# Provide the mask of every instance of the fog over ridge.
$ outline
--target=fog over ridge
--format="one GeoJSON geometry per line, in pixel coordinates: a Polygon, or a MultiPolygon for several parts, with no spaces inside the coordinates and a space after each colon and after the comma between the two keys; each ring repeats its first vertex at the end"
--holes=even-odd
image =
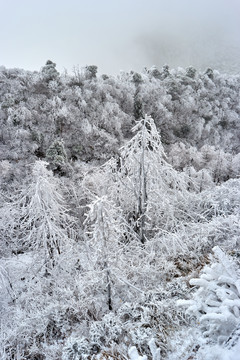
{"type": "Polygon", "coordinates": [[[201,70],[210,67],[229,73],[239,73],[240,63],[240,4],[239,0],[142,0],[104,0],[100,2],[96,0],[71,0],[67,1],[27,0],[12,0],[8,2],[0,0],[1,8],[3,14],[0,25],[0,35],[1,47],[0,66],[24,68],[30,70],[39,70],[45,63],[49,59],[56,62],[59,71],[66,69],[70,72],[74,66],[97,65],[99,69],[99,73],[118,74],[120,70],[128,71],[132,70],[140,71],[145,67],[155,65],[160,68],[167,63],[172,68],[185,67],[191,65],[201,70]]]}

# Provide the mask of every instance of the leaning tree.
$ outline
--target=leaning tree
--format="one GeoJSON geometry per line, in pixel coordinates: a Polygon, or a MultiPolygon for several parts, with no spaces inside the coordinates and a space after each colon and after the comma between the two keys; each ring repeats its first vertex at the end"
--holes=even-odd
{"type": "Polygon", "coordinates": [[[43,251],[46,262],[53,264],[56,256],[62,252],[62,249],[70,239],[74,237],[74,220],[70,215],[66,206],[64,200],[59,179],[53,176],[52,172],[47,169],[48,163],[43,161],[36,161],[32,169],[31,180],[22,189],[15,199],[5,206],[4,223],[5,231],[17,248],[16,252],[23,252],[33,250],[43,251]]]}

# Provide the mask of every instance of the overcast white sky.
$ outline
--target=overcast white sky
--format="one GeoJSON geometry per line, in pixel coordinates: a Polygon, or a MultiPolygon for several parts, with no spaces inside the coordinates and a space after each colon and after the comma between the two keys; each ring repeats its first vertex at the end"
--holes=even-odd
{"type": "Polygon", "coordinates": [[[70,73],[74,66],[97,65],[100,73],[116,74],[121,70],[138,70],[155,65],[160,68],[166,63],[173,67],[185,67],[190,65],[204,69],[208,66],[229,72],[240,72],[240,0],[0,0],[0,64],[8,68],[17,67],[32,70],[39,70],[49,59],[57,63],[57,68],[61,72],[66,68],[70,73]]]}

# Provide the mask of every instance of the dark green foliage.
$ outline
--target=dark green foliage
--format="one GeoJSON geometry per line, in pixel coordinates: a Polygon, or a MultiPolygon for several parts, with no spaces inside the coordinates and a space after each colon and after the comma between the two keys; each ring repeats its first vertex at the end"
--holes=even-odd
{"type": "Polygon", "coordinates": [[[136,120],[138,120],[143,117],[142,104],[141,100],[139,99],[137,93],[134,98],[134,116],[136,120]]]}
{"type": "Polygon", "coordinates": [[[37,143],[38,146],[34,153],[39,158],[43,158],[45,157],[44,144],[44,138],[43,134],[37,132],[37,131],[33,131],[31,132],[32,140],[37,143]]]}
{"type": "Polygon", "coordinates": [[[137,86],[141,84],[143,81],[142,76],[138,73],[134,73],[132,79],[133,83],[137,86]]]}
{"type": "Polygon", "coordinates": [[[168,87],[167,91],[169,95],[171,95],[173,101],[179,100],[181,95],[181,91],[180,84],[179,85],[175,79],[172,79],[170,82],[169,80],[168,87]]]}
{"type": "Polygon", "coordinates": [[[189,125],[185,124],[183,125],[179,128],[176,128],[174,131],[174,133],[177,137],[182,138],[187,138],[187,136],[188,136],[190,132],[190,128],[189,125]]]}
{"type": "MultiPolygon", "coordinates": [[[[161,79],[162,78],[162,74],[160,72],[156,67],[152,67],[149,71],[150,75],[157,79],[161,79]]],[[[167,73],[164,74],[164,75],[165,76],[167,73]]]]}
{"type": "Polygon", "coordinates": [[[162,79],[164,79],[170,75],[169,68],[169,66],[168,65],[164,65],[162,68],[161,75],[162,79]]]}
{"type": "Polygon", "coordinates": [[[56,139],[52,144],[51,144],[46,153],[46,159],[50,164],[50,168],[55,172],[53,173],[58,173],[62,175],[66,175],[67,156],[64,145],[63,140],[56,139]]]}
{"type": "Polygon", "coordinates": [[[213,70],[210,68],[208,68],[205,72],[206,76],[207,75],[212,81],[214,77],[213,70]]]}
{"type": "Polygon", "coordinates": [[[109,76],[105,74],[102,74],[102,79],[105,80],[109,79],[109,76]]]}
{"type": "Polygon", "coordinates": [[[196,69],[191,66],[187,68],[186,71],[186,75],[191,78],[194,79],[196,75],[196,69]]]}
{"type": "Polygon", "coordinates": [[[88,65],[90,66],[86,66],[86,75],[87,79],[91,79],[89,80],[96,78],[97,76],[98,67],[95,65],[88,65]]]}
{"type": "Polygon", "coordinates": [[[227,121],[223,119],[223,120],[220,121],[219,124],[223,129],[228,129],[229,127],[229,125],[227,121]]]}
{"type": "Polygon", "coordinates": [[[42,68],[41,72],[45,81],[48,82],[57,79],[59,76],[59,74],[57,70],[56,69],[56,64],[50,60],[49,59],[46,63],[46,65],[42,68]]]}

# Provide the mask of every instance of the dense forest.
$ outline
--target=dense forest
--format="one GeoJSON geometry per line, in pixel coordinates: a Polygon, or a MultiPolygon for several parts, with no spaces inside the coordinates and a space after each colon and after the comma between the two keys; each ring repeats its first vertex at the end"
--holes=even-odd
{"type": "Polygon", "coordinates": [[[240,147],[240,76],[220,73],[210,68],[201,73],[192,67],[186,69],[146,68],[141,72],[122,72],[117,76],[99,75],[95,65],[75,69],[71,74],[58,72],[55,64],[49,59],[39,72],[0,67],[0,312],[0,359],[5,360],[79,360],[83,359],[156,360],[239,360],[240,342],[240,147]]]}

